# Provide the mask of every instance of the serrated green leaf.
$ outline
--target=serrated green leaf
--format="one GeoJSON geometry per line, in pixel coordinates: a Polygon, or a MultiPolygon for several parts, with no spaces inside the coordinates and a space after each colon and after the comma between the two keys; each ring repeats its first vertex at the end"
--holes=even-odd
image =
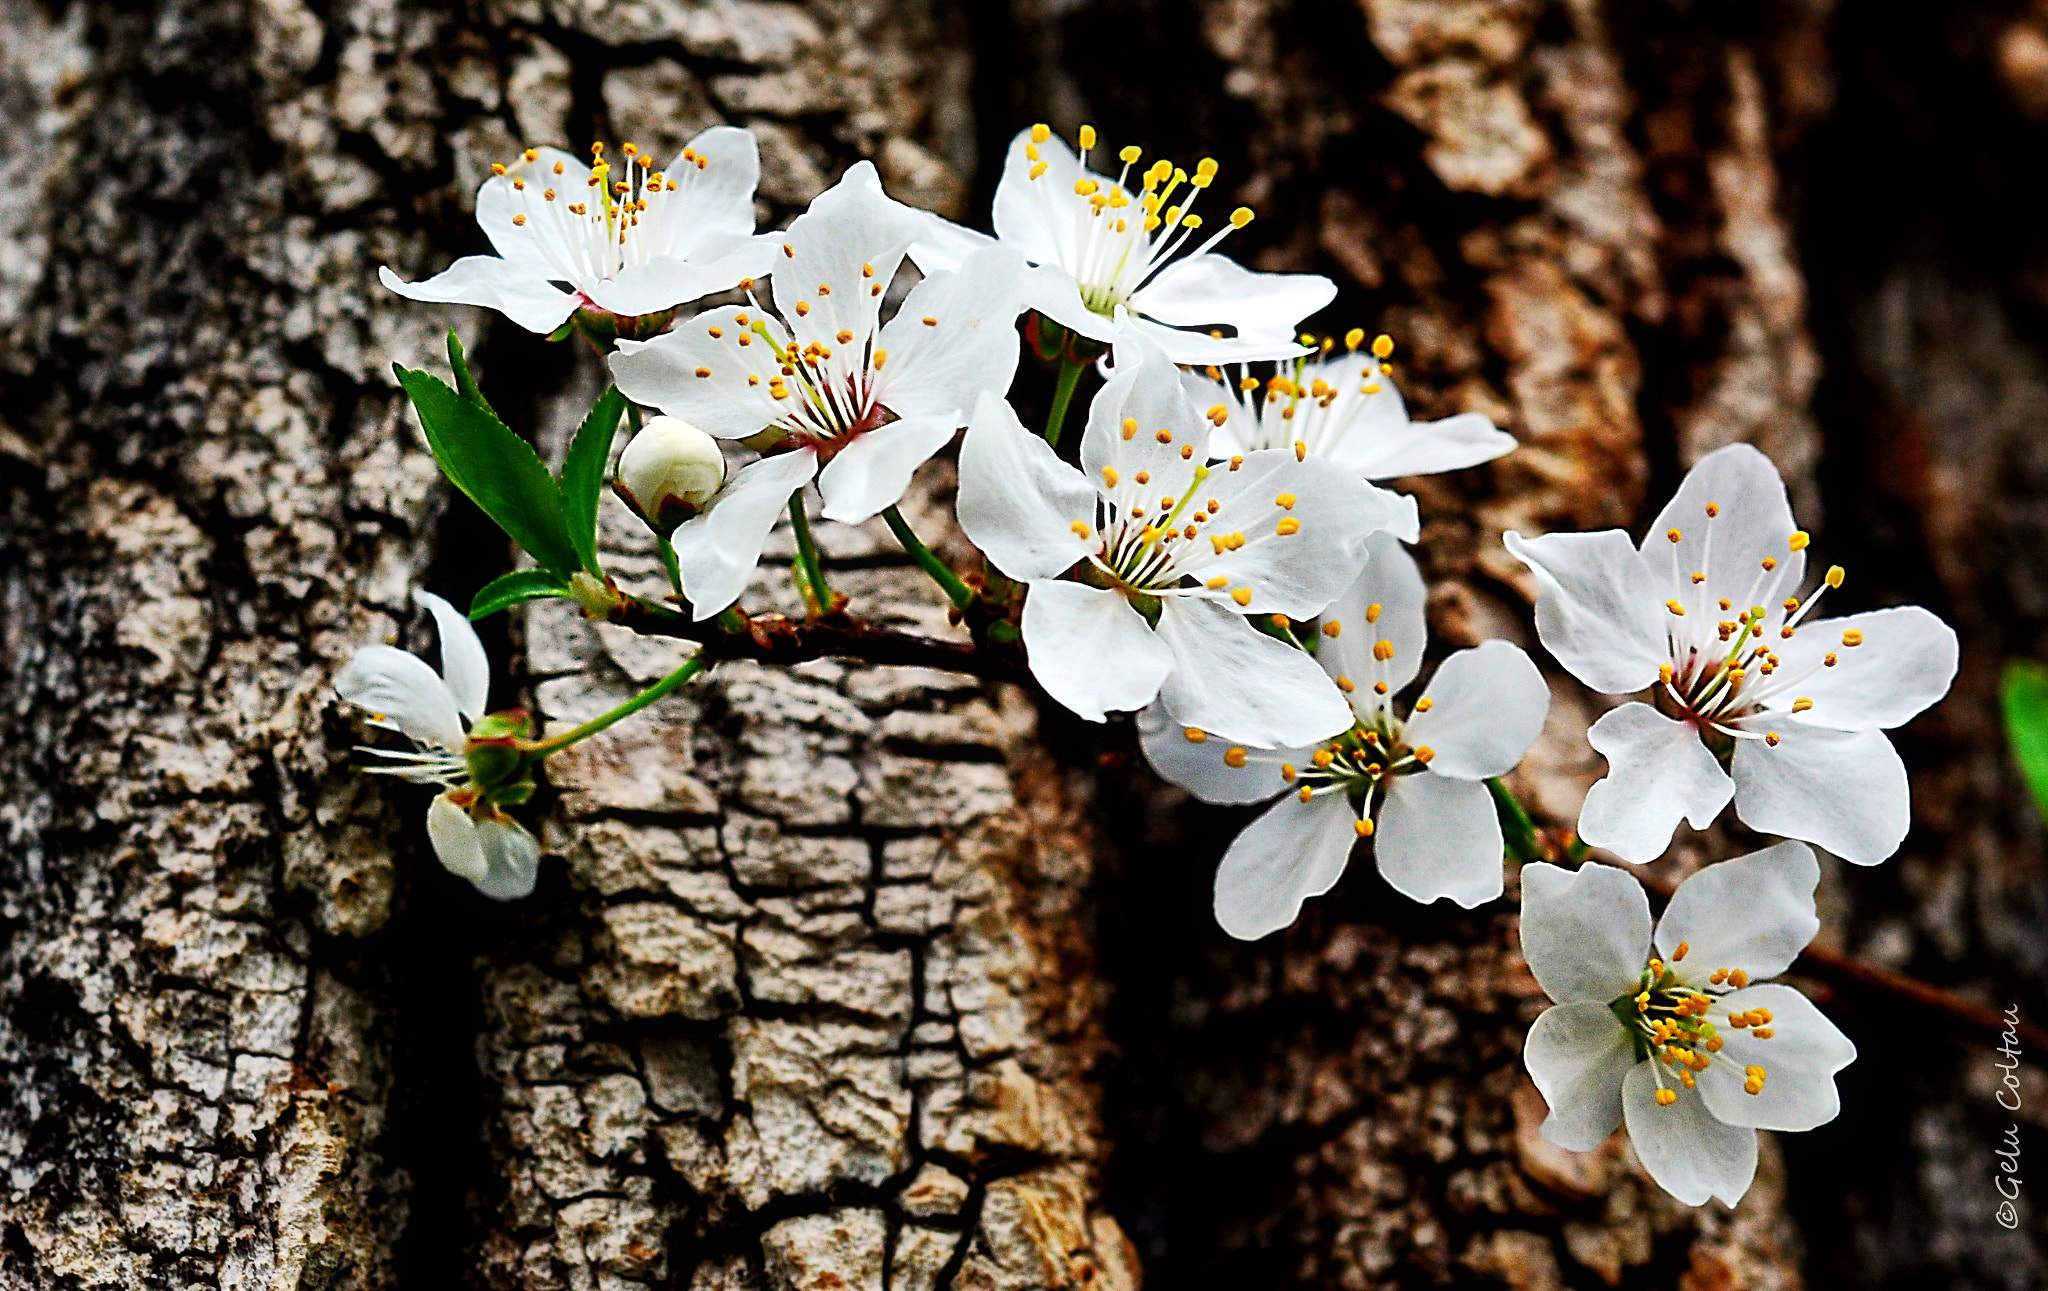
{"type": "Polygon", "coordinates": [[[456,332],[452,328],[447,337],[447,351],[452,371],[456,378],[456,389],[464,399],[494,413],[481,391],[467,363],[463,347],[456,332]]]}
{"type": "Polygon", "coordinates": [[[2006,665],[2001,686],[2001,699],[2005,723],[2012,748],[2037,804],[2044,815],[2048,815],[2048,666],[2025,660],[2009,660],[2006,665]]]}
{"type": "Polygon", "coordinates": [[[437,460],[446,476],[543,567],[565,578],[581,567],[581,558],[568,533],[561,490],[533,449],[486,408],[467,400],[431,374],[394,365],[398,378],[412,400],[437,460]]]}
{"type": "Polygon", "coordinates": [[[477,620],[522,602],[552,597],[570,597],[572,593],[566,580],[548,570],[522,570],[506,574],[488,584],[475,595],[468,616],[471,620],[477,620]]]}
{"type": "Polygon", "coordinates": [[[625,409],[625,397],[614,387],[608,389],[591,410],[574,437],[565,458],[560,479],[568,533],[589,573],[603,577],[596,551],[597,516],[611,447],[625,409]]]}

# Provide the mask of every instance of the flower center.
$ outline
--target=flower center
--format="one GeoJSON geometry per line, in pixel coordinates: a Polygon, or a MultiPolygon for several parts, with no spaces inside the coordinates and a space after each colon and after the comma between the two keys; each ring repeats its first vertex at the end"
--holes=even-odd
{"type": "MultiPolygon", "coordinates": [[[[1689,953],[1689,944],[1682,943],[1675,949],[1671,965],[1653,957],[1640,975],[1637,992],[1616,998],[1609,1006],[1631,1039],[1638,1062],[1655,1059],[1656,1101],[1660,1107],[1676,1103],[1679,1089],[1694,1089],[1698,1076],[1712,1066],[1727,1043],[1721,1029],[1746,1030],[1759,1041],[1774,1038],[1772,1013],[1766,1007],[1730,1013],[1722,997],[1749,984],[1748,974],[1742,969],[1715,968],[1702,984],[1691,983],[1689,974],[1676,967],[1689,953]]],[[[1762,1065],[1745,1066],[1743,1090],[1753,1096],[1760,1094],[1769,1075],[1762,1065]]]]}
{"type": "Polygon", "coordinates": [[[1132,145],[1117,153],[1122,166],[1114,180],[1087,170],[1088,154],[1097,142],[1093,126],[1081,126],[1077,139],[1081,173],[1068,194],[1045,181],[1051,164],[1040,156],[1040,147],[1052,137],[1048,125],[1034,125],[1026,150],[1031,190],[1052,232],[1058,264],[1074,276],[1087,309],[1109,317],[1170,260],[1181,253],[1200,255],[1252,221],[1253,211],[1243,206],[1233,211],[1224,224],[1189,251],[1205,220],[1192,209],[1201,192],[1211,186],[1219,166],[1213,159],[1203,158],[1192,175],[1164,159],[1156,161],[1132,182],[1132,171],[1143,151],[1132,145]],[[1188,192],[1176,202],[1183,184],[1188,192]]]}
{"type": "Polygon", "coordinates": [[[537,149],[528,149],[509,166],[493,164],[493,174],[509,178],[513,192],[513,224],[528,232],[537,248],[559,280],[580,289],[613,279],[626,267],[644,264],[667,252],[681,228],[679,212],[689,189],[709,169],[710,159],[687,148],[683,154],[681,178],[660,171],[629,142],[617,167],[604,158],[604,144],[592,144],[593,162],[587,174],[572,173],[563,160],[545,161],[537,149]]]}
{"type": "MultiPolygon", "coordinates": [[[[1708,587],[1718,503],[1705,504],[1705,538],[1699,550],[1699,569],[1685,570],[1679,554],[1686,537],[1680,528],[1669,528],[1671,595],[1663,604],[1671,662],[1660,667],[1656,704],[1669,715],[1695,723],[1724,761],[1739,739],[1760,739],[1773,747],[1780,741],[1777,732],[1746,730],[1740,723],[1772,711],[1806,712],[1814,708],[1812,699],[1798,695],[1799,686],[1822,670],[1838,665],[1840,654],[1832,650],[1800,668],[1788,669],[1775,647],[1792,639],[1827,590],[1841,587],[1846,571],[1833,565],[1809,598],[1790,596],[1778,602],[1789,567],[1777,557],[1765,556],[1741,597],[1727,595],[1731,587],[1708,587]]],[[[1810,539],[1803,530],[1787,537],[1787,552],[1804,552],[1810,539]]],[[[1839,647],[1851,650],[1863,644],[1863,633],[1852,629],[1845,632],[1839,647]]]]}
{"type": "MultiPolygon", "coordinates": [[[[1379,334],[1363,357],[1357,353],[1366,340],[1363,329],[1354,328],[1343,338],[1345,351],[1337,354],[1337,338],[1302,335],[1301,343],[1317,347],[1317,356],[1303,356],[1278,366],[1263,382],[1244,364],[1225,370],[1212,365],[1205,370],[1212,381],[1233,383],[1240,411],[1244,412],[1251,426],[1237,428],[1239,441],[1252,450],[1299,446],[1304,453],[1326,457],[1353,428],[1363,407],[1386,390],[1380,379],[1387,374],[1394,343],[1390,336],[1379,334]]],[[[1221,403],[1207,414],[1219,424],[1233,409],[1221,403]]]]}

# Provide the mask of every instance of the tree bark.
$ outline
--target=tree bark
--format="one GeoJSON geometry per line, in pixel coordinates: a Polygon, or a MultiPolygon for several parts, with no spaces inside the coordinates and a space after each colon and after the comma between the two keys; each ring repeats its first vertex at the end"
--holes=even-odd
{"type": "MultiPolygon", "coordinates": [[[[720,120],[761,138],[763,215],[782,223],[859,156],[903,199],[978,219],[1009,132],[1039,118],[1183,158],[1209,152],[1261,220],[1232,248],[1261,268],[1328,272],[1343,288],[1333,320],[1394,333],[1398,376],[1419,416],[1485,410],[1524,444],[1494,467],[1420,481],[1433,637],[1447,650],[1496,634],[1530,643],[1527,584],[1499,532],[1638,524],[1692,459],[1726,442],[1755,441],[1787,471],[1799,510],[1869,534],[1873,601],[1933,589],[1974,628],[2040,650],[2035,564],[1986,561],[1971,541],[1987,515],[2023,547],[2042,487],[2025,432],[2042,385],[2037,293],[1984,282],[2039,249],[2016,229],[1965,273],[1905,235],[1830,242],[1857,219],[1827,148],[1881,133],[1842,105],[1885,87],[1871,50],[1930,82],[1873,18],[1837,19],[1828,0],[1788,0],[1711,15],[1648,0],[809,0],[501,0],[455,9],[406,0],[165,0],[151,11],[0,0],[1,748],[0,1287],[935,1289],[1266,1286],[1797,1287],[1802,1231],[1816,1283],[2034,1268],[2036,1242],[1953,1243],[1985,1118],[1980,1054],[1933,1045],[1910,1066],[1911,1117],[1852,1078],[1842,1130],[1779,1156],[1736,1211],[1676,1207],[1617,1142],[1582,1156],[1546,1145],[1518,1045],[1540,1002],[1504,905],[1467,914],[1412,906],[1379,883],[1367,852],[1289,934],[1248,948],[1212,929],[1208,875],[1238,816],[1198,806],[1146,778],[1126,730],[1088,728],[996,682],[828,660],[780,670],[738,662],[553,762],[533,818],[548,857],[534,898],[497,908],[436,866],[419,824],[424,794],[363,779],[331,675],[360,643],[429,640],[410,588],[466,596],[510,562],[496,530],[442,485],[387,364],[430,365],[447,326],[469,338],[492,400],[553,455],[601,380],[591,355],[382,291],[377,264],[413,278],[481,245],[468,204],[489,163],[525,143],[631,139],[662,156],[720,120]],[[1826,1159],[1875,1125],[1850,1186],[1826,1159]],[[1985,372],[2011,380],[1983,437],[1985,372]]],[[[1883,887],[1831,876],[1828,938],[1966,986],[2019,965],[2029,1007],[2043,1003],[2039,930],[2041,837],[1993,748],[1995,652],[1970,650],[1959,705],[1911,732],[1922,829],[1883,887]]],[[[510,678],[492,698],[573,725],[669,670],[684,649],[538,604],[485,629],[510,678]]],[[[1970,6],[1938,65],[1982,71],[2008,154],[2044,114],[2048,26],[1970,6]]],[[[943,605],[881,527],[825,526],[831,577],[865,615],[944,636],[943,605]]],[[[1514,786],[1549,824],[1568,824],[1601,765],[1582,737],[1603,703],[1555,673],[1552,722],[1514,786]]],[[[628,584],[660,585],[646,530],[607,503],[606,558],[628,584]]],[[[905,510],[963,567],[940,464],[905,510]]],[[[1668,875],[1747,848],[1738,829],[1682,834],[1668,875]]],[[[747,603],[797,612],[775,549],[747,603]]]]}

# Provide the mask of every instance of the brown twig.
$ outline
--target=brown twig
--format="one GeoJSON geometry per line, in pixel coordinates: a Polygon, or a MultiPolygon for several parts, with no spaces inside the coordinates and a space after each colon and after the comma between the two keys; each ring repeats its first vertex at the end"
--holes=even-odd
{"type": "Polygon", "coordinates": [[[840,614],[802,621],[771,613],[746,616],[746,633],[728,632],[713,619],[695,623],[684,614],[667,614],[630,602],[615,611],[611,620],[644,635],[699,641],[718,659],[742,659],[787,665],[828,657],[888,665],[921,667],[997,680],[1026,681],[1027,671],[1008,653],[880,627],[840,614]]]}
{"type": "MultiPolygon", "coordinates": [[[[2010,1034],[2040,1060],[2048,1060],[2048,1030],[2028,1022],[2011,1022],[2004,1015],[1927,983],[1849,955],[1811,945],[1800,953],[1789,971],[1819,981],[1834,989],[1875,999],[1887,1000],[1945,1024],[1949,1029],[1998,1047],[2010,1034]]],[[[1635,877],[1645,889],[1669,900],[1677,886],[1634,866],[1617,865],[1635,877]]]]}

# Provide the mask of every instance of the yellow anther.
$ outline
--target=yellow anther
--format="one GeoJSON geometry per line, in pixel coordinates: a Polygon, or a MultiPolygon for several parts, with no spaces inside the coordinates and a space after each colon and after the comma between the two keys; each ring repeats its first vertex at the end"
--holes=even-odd
{"type": "Polygon", "coordinates": [[[1386,662],[1393,658],[1395,651],[1394,643],[1389,640],[1383,639],[1375,643],[1372,651],[1375,661],[1386,662]]]}
{"type": "Polygon", "coordinates": [[[1241,230],[1254,220],[1255,214],[1251,208],[1241,206],[1233,210],[1229,218],[1233,228],[1241,230]]]}
{"type": "Polygon", "coordinates": [[[1051,134],[1049,126],[1043,123],[1033,124],[1030,133],[1030,139],[1033,144],[1044,144],[1049,138],[1051,134]]]}
{"type": "Polygon", "coordinates": [[[1675,675],[1672,665],[1664,664],[1659,666],[1659,678],[1661,683],[1668,685],[1673,682],[1675,675]]]}
{"type": "Polygon", "coordinates": [[[491,169],[494,176],[502,176],[506,174],[506,168],[503,164],[497,163],[493,163],[491,169]]]}
{"type": "Polygon", "coordinates": [[[1284,631],[1291,630],[1292,620],[1285,614],[1276,613],[1269,616],[1269,622],[1273,627],[1284,631]]]}
{"type": "Polygon", "coordinates": [[[1667,1088],[1661,1088],[1655,1091],[1655,1101],[1659,1107],[1671,1107],[1677,1100],[1677,1092],[1667,1088]]]}
{"type": "Polygon", "coordinates": [[[1412,755],[1417,762],[1426,765],[1434,759],[1435,753],[1432,747],[1426,746],[1418,746],[1413,751],[1412,755]]]}
{"type": "Polygon", "coordinates": [[[1334,760],[1334,755],[1329,748],[1318,748],[1312,756],[1312,763],[1319,768],[1327,768],[1334,760]]]}
{"type": "Polygon", "coordinates": [[[1294,451],[1298,462],[1304,461],[1307,454],[1307,446],[1304,441],[1296,440],[1293,445],[1294,451]]]}
{"type": "Polygon", "coordinates": [[[1049,167],[1049,163],[1043,161],[1039,161],[1032,166],[1028,174],[1029,179],[1035,180],[1041,177],[1049,167]]]}
{"type": "Polygon", "coordinates": [[[1745,988],[1749,981],[1746,971],[1739,969],[1729,970],[1727,982],[1737,989],[1745,988]]]}
{"type": "Polygon", "coordinates": [[[1188,742],[1196,744],[1204,743],[1208,737],[1207,733],[1199,727],[1185,727],[1183,733],[1185,738],[1188,742]]]}
{"type": "Polygon", "coordinates": [[[1159,444],[1170,444],[1172,441],[1172,435],[1170,430],[1163,428],[1155,432],[1155,438],[1159,444]]]}
{"type": "Polygon", "coordinates": [[[1234,769],[1241,769],[1246,765],[1247,751],[1243,746],[1233,746],[1227,750],[1224,756],[1224,761],[1226,765],[1234,769]]]}
{"type": "Polygon", "coordinates": [[[1366,616],[1368,624],[1376,624],[1382,612],[1382,607],[1380,603],[1370,603],[1366,609],[1366,616]]]}
{"type": "Polygon", "coordinates": [[[1321,630],[1328,637],[1335,638],[1340,635],[1342,628],[1342,621],[1333,619],[1323,623],[1321,630]]]}
{"type": "Polygon", "coordinates": [[[1704,1047],[1711,1053],[1717,1053],[1723,1048],[1725,1041],[1720,1036],[1714,1036],[1704,1040],[1704,1047]]]}
{"type": "Polygon", "coordinates": [[[1086,197],[1096,195],[1099,191],[1099,185],[1096,181],[1088,179],[1077,180],[1073,190],[1078,195],[1086,197]]]}
{"type": "Polygon", "coordinates": [[[1359,837],[1370,837],[1374,831],[1374,822],[1368,818],[1361,818],[1355,822],[1355,831],[1359,837]]]}
{"type": "Polygon", "coordinates": [[[1808,711],[1813,708],[1813,701],[1807,697],[1801,697],[1794,700],[1791,711],[1797,713],[1808,711]]]}
{"type": "Polygon", "coordinates": [[[1374,693],[1383,696],[1389,693],[1389,686],[1383,681],[1374,683],[1374,693]]]}
{"type": "Polygon", "coordinates": [[[1764,742],[1768,747],[1775,747],[1781,742],[1780,737],[1776,732],[1765,733],[1764,742]]]}
{"type": "Polygon", "coordinates": [[[1774,571],[1777,567],[1778,561],[1773,557],[1765,557],[1760,562],[1762,569],[1766,572],[1774,571]]]}
{"type": "Polygon", "coordinates": [[[872,363],[874,368],[879,371],[884,367],[889,353],[886,349],[878,349],[873,353],[872,363]]]}
{"type": "Polygon", "coordinates": [[[515,214],[513,218],[513,223],[517,226],[522,226],[526,223],[527,217],[523,214],[515,214]]]}
{"type": "Polygon", "coordinates": [[[1120,159],[1125,165],[1135,164],[1140,158],[1142,154],[1142,149],[1135,145],[1128,145],[1119,152],[1120,159]]]}
{"type": "Polygon", "coordinates": [[[1296,518],[1290,516],[1284,518],[1277,523],[1275,531],[1278,536],[1290,536],[1298,532],[1301,527],[1300,521],[1296,518]]]}
{"type": "Polygon", "coordinates": [[[1371,352],[1377,358],[1383,360],[1389,357],[1394,351],[1395,343],[1392,337],[1386,334],[1380,334],[1372,341],[1371,352]]]}
{"type": "Polygon", "coordinates": [[[1297,778],[1297,770],[1293,765],[1284,763],[1279,768],[1281,778],[1287,782],[1291,782],[1297,778]]]}
{"type": "Polygon", "coordinates": [[[1205,586],[1211,590],[1222,590],[1228,586],[1228,578],[1224,576],[1218,576],[1208,580],[1205,586]]]}
{"type": "Polygon", "coordinates": [[[1285,509],[1292,509],[1297,501],[1296,495],[1289,493],[1281,493],[1275,497],[1275,505],[1285,509]]]}
{"type": "Polygon", "coordinates": [[[1241,455],[1233,455],[1229,460],[1229,471],[1234,472],[1240,469],[1245,458],[1241,455]]]}
{"type": "Polygon", "coordinates": [[[1311,801],[1313,796],[1313,791],[1311,786],[1303,785],[1298,792],[1298,797],[1299,801],[1305,804],[1311,801]]]}
{"type": "Polygon", "coordinates": [[[1689,951],[1689,942],[1682,941],[1675,950],[1672,957],[1673,962],[1679,962],[1684,960],[1689,951]]]}
{"type": "Polygon", "coordinates": [[[1092,537],[1092,529],[1087,523],[1076,520],[1070,526],[1070,530],[1079,538],[1085,541],[1092,537]]]}
{"type": "Polygon", "coordinates": [[[712,370],[707,367],[700,367],[695,370],[695,374],[699,379],[709,378],[712,370]]]}
{"type": "Polygon", "coordinates": [[[1788,547],[1790,551],[1797,552],[1805,550],[1811,541],[1808,533],[1804,531],[1796,531],[1788,538],[1788,547]]]}
{"type": "Polygon", "coordinates": [[[800,316],[806,316],[810,311],[810,306],[807,302],[799,300],[794,307],[796,313],[800,316]]]}
{"type": "Polygon", "coordinates": [[[1231,591],[1231,597],[1239,606],[1246,606],[1250,603],[1253,594],[1249,587],[1241,587],[1231,591]]]}
{"type": "Polygon", "coordinates": [[[1114,466],[1103,466],[1102,473],[1106,487],[1113,489],[1117,487],[1119,479],[1119,474],[1114,466]]]}
{"type": "Polygon", "coordinates": [[[1858,629],[1848,629],[1843,632],[1842,641],[1843,646],[1852,648],[1862,645],[1864,638],[1863,633],[1858,629]]]}
{"type": "Polygon", "coordinates": [[[1213,424],[1220,427],[1228,419],[1229,411],[1226,405],[1219,403],[1211,407],[1205,415],[1213,424]]]}
{"type": "Polygon", "coordinates": [[[1681,542],[1683,536],[1681,530],[1675,527],[1668,530],[1666,536],[1668,541],[1674,544],[1681,542]]]}
{"type": "Polygon", "coordinates": [[[1339,675],[1335,680],[1338,687],[1341,691],[1347,694],[1355,692],[1355,684],[1347,676],[1339,675]]]}
{"type": "Polygon", "coordinates": [[[1676,616],[1684,616],[1686,612],[1684,607],[1675,599],[1668,599],[1665,604],[1670,613],[1676,616]]]}
{"type": "Polygon", "coordinates": [[[1774,1030],[1768,1027],[1752,1028],[1752,1034],[1755,1039],[1768,1040],[1774,1036],[1774,1030]]]}
{"type": "Polygon", "coordinates": [[[1123,440],[1128,441],[1135,437],[1138,427],[1136,417],[1125,417],[1121,427],[1123,440]]]}
{"type": "Polygon", "coordinates": [[[1824,577],[1827,587],[1837,589],[1841,587],[1845,577],[1845,569],[1840,566],[1831,566],[1824,577]]]}
{"type": "Polygon", "coordinates": [[[1092,125],[1082,125],[1078,132],[1078,142],[1080,150],[1084,152],[1094,148],[1097,138],[1097,133],[1092,125]]]}
{"type": "Polygon", "coordinates": [[[1414,708],[1415,713],[1424,713],[1429,711],[1434,705],[1434,700],[1428,696],[1424,696],[1416,701],[1414,708]]]}

